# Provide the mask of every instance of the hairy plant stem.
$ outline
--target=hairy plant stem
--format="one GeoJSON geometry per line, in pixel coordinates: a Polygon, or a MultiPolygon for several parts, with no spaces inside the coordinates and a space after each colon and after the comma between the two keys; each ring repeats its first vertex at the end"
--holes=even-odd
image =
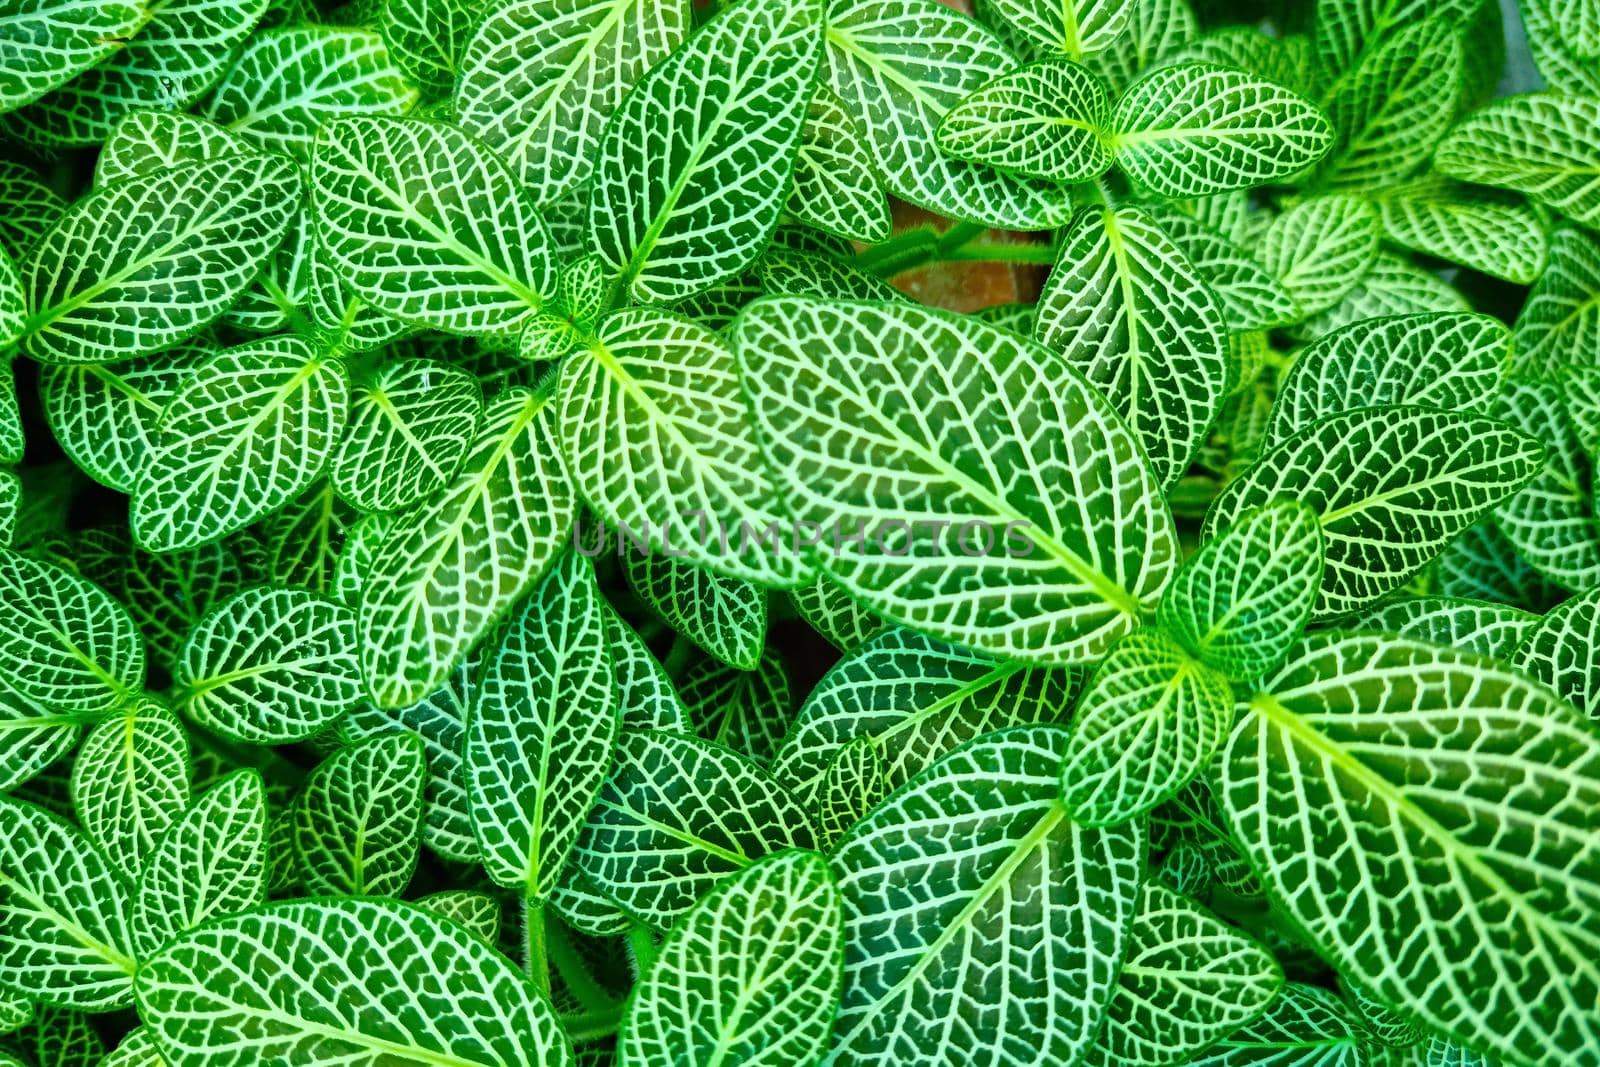
{"type": "Polygon", "coordinates": [[[548,996],[551,990],[548,966],[546,955],[544,904],[530,895],[523,898],[523,944],[525,969],[538,987],[548,996]]]}

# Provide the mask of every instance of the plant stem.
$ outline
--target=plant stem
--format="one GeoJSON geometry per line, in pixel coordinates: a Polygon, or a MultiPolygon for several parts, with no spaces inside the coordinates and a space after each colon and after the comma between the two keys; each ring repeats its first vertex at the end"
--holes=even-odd
{"type": "Polygon", "coordinates": [[[938,261],[985,261],[1048,264],[1054,263],[1054,250],[1051,246],[1028,242],[1008,242],[979,240],[989,230],[981,224],[961,222],[940,234],[928,227],[908,231],[862,252],[855,257],[854,265],[877,276],[888,278],[938,261]]]}
{"type": "Polygon", "coordinates": [[[619,1002],[605,1009],[560,1017],[561,1024],[573,1042],[580,1044],[600,1039],[616,1033],[619,1027],[623,1012],[623,1005],[619,1002]]]}
{"type": "Polygon", "coordinates": [[[597,1014],[613,1010],[620,1002],[608,993],[594,978],[578,953],[564,924],[558,921],[546,924],[546,946],[549,960],[567,987],[589,1013],[597,1014]]]}
{"type": "Polygon", "coordinates": [[[627,933],[627,941],[635,967],[636,977],[641,977],[648,972],[656,957],[657,947],[652,933],[645,925],[636,922],[631,924],[627,933]]]}
{"type": "Polygon", "coordinates": [[[1013,243],[989,241],[975,242],[949,252],[943,258],[949,261],[983,261],[1051,265],[1055,259],[1055,249],[1050,245],[1035,243],[1013,243]]]}
{"type": "Polygon", "coordinates": [[[542,902],[528,895],[523,900],[523,943],[525,968],[538,987],[548,996],[551,990],[545,943],[545,925],[542,902]]]}

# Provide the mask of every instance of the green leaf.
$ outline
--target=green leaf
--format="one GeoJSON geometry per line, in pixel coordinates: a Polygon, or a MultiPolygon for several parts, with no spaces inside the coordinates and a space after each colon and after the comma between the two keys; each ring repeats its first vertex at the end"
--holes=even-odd
{"type": "Polygon", "coordinates": [[[87,1013],[72,1008],[44,1005],[37,1010],[32,1024],[14,1039],[14,1045],[40,1067],[100,1067],[105,1057],[105,1043],[87,1013]]]}
{"type": "Polygon", "coordinates": [[[1170,57],[1172,62],[1194,63],[1226,67],[1278,85],[1302,95],[1309,95],[1313,90],[1310,43],[1301,35],[1269,36],[1260,29],[1249,26],[1230,26],[1209,32],[1193,41],[1170,57]]]}
{"type": "Polygon", "coordinates": [[[1083,1062],[1088,1067],[1155,1067],[1190,1062],[1190,1057],[1258,1018],[1283,987],[1282,971],[1268,952],[1196,903],[1156,883],[1144,884],[1129,934],[1125,961],[1108,1009],[1105,1027],[1083,1062]]]}
{"type": "Polygon", "coordinates": [[[1039,299],[1036,330],[1040,340],[1076,366],[1113,404],[1135,432],[1162,487],[1170,487],[1183,473],[1217,414],[1229,386],[1226,329],[1219,305],[1193,266],[1150,216],[1136,209],[1092,209],[1081,214],[1063,239],[1057,262],[1039,299]]]}
{"type": "Polygon", "coordinates": [[[133,700],[88,733],[73,763],[71,783],[75,811],[86,836],[107,856],[113,867],[130,882],[138,875],[157,843],[189,804],[191,767],[187,734],[176,716],[152,698],[133,700]]]}
{"type": "Polygon", "coordinates": [[[578,489],[596,512],[626,538],[645,544],[641,552],[670,553],[728,577],[780,585],[798,585],[808,570],[798,534],[779,523],[780,510],[741,391],[738,362],[728,343],[708,329],[676,315],[642,308],[619,311],[602,321],[593,340],[566,361],[560,381],[559,431],[568,468],[578,489]]]}
{"type": "Polygon", "coordinates": [[[97,586],[55,564],[37,561],[7,550],[0,550],[0,681],[25,700],[59,712],[90,713],[106,711],[141,688],[145,671],[145,649],[127,612],[97,586]]]}
{"type": "Polygon", "coordinates": [[[1510,496],[1538,472],[1542,449],[1535,440],[1491,418],[1415,407],[1365,408],[1320,419],[1266,453],[1244,476],[1223,488],[1206,519],[1208,534],[1236,522],[1244,512],[1283,496],[1299,500],[1316,511],[1322,530],[1326,564],[1312,619],[1320,621],[1357,610],[1399,587],[1460,532],[1510,496]]]}
{"type": "Polygon", "coordinates": [[[122,117],[104,140],[94,171],[94,186],[98,188],[174,166],[253,152],[252,142],[207,120],[186,114],[162,111],[136,111],[122,117]]]}
{"type": "Polygon", "coordinates": [[[1196,219],[1176,208],[1149,204],[1147,214],[1212,290],[1227,328],[1231,334],[1293,324],[1303,316],[1284,287],[1246,252],[1196,219]]]}
{"type": "Polygon", "coordinates": [[[1084,67],[1064,60],[1032,65],[999,77],[965,99],[945,115],[938,129],[938,147],[958,158],[1039,179],[1070,183],[1097,179],[1111,167],[1111,154],[1101,135],[1109,129],[1110,101],[1101,79],[1084,67]]]}
{"type": "Polygon", "coordinates": [[[1010,176],[988,166],[956,160],[938,150],[937,130],[946,113],[1018,62],[989,30],[933,0],[906,0],[890,5],[875,0],[837,0],[828,8],[825,82],[842,101],[847,111],[860,121],[880,175],[890,192],[915,205],[953,218],[1007,228],[1042,229],[1064,224],[1072,214],[1067,192],[1055,183],[1010,176]]]}
{"type": "Polygon", "coordinates": [[[672,627],[718,660],[743,671],[753,670],[761,655],[767,631],[767,591],[746,581],[717,576],[681,559],[635,551],[624,545],[620,563],[629,586],[647,606],[672,627]]]}
{"type": "Polygon", "coordinates": [[[1287,983],[1262,1014],[1187,1062],[1193,1067],[1368,1067],[1366,1052],[1354,1019],[1336,995],[1321,986],[1287,983]]]}
{"type": "Polygon", "coordinates": [[[311,157],[314,139],[322,125],[346,116],[392,116],[407,113],[417,100],[417,91],[392,63],[379,33],[359,28],[310,25],[262,32],[251,38],[211,96],[204,116],[266,150],[286,153],[304,162],[311,157]]]}
{"type": "Polygon", "coordinates": [[[772,246],[756,261],[751,272],[763,293],[774,295],[808,295],[850,300],[897,301],[906,297],[882,278],[865,272],[834,256],[772,246]]]}
{"type": "Polygon", "coordinates": [[[1236,681],[1249,682],[1279,664],[1308,621],[1323,577],[1323,538],[1317,513],[1303,504],[1282,500],[1241,515],[1221,535],[1206,541],[1182,568],[1163,596],[1159,614],[1161,626],[1197,658],[1236,681]]]}
{"type": "Polygon", "coordinates": [[[446,890],[419,898],[416,902],[419,906],[447,918],[475,934],[492,946],[498,944],[500,924],[500,902],[486,893],[464,890],[446,890]]]}
{"type": "Polygon", "coordinates": [[[804,297],[761,300],[743,312],[734,330],[742,378],[779,494],[796,519],[836,540],[815,560],[828,576],[874,611],[942,638],[998,654],[1057,664],[1091,660],[1133,625],[1175,566],[1176,546],[1170,520],[1134,438],[1101,395],[1059,357],[1030,342],[964,317],[905,304],[834,303],[804,297]],[[1096,485],[1093,505],[1075,486],[1096,485]],[[874,476],[882,469],[901,472],[892,482],[874,476]],[[1005,480],[989,463],[1004,456],[1005,480]]]}
{"type": "Polygon", "coordinates": [[[1500,99],[1458,122],[1438,148],[1434,162],[1439,172],[1462,180],[1518,191],[1584,225],[1600,225],[1600,154],[1587,132],[1600,125],[1600,97],[1543,91],[1500,99]]]}
{"type": "Polygon", "coordinates": [[[398,733],[378,736],[335,752],[314,769],[294,806],[293,845],[300,876],[310,893],[361,896],[397,896],[408,886],[417,863],[426,766],[424,744],[414,735],[398,733]]]}
{"type": "Polygon", "coordinates": [[[356,619],[349,608],[303,590],[254,587],[237,594],[206,616],[190,633],[173,674],[179,706],[202,726],[233,739],[250,744],[278,744],[305,740],[330,725],[355,706],[361,694],[356,648],[356,619]]]}
{"type": "Polygon", "coordinates": [[[773,764],[774,775],[808,808],[816,806],[830,760],[846,745],[864,739],[882,759],[888,787],[898,787],[965,742],[999,728],[1063,719],[1070,707],[1075,680],[1070,670],[1033,668],[1015,661],[999,661],[899,628],[890,628],[857,647],[830,670],[807,697],[773,764]]]}
{"type": "Polygon", "coordinates": [[[788,851],[762,859],[719,885],[683,917],[663,941],[654,964],[641,977],[629,997],[618,1040],[618,1062],[630,1064],[811,1063],[824,1052],[838,996],[842,951],[840,898],[826,863],[815,853],[788,851]]]}
{"type": "Polygon", "coordinates": [[[199,798],[163,836],[139,876],[129,923],[140,958],[151,956],[175,937],[211,919],[230,915],[265,902],[267,812],[262,779],[258,771],[247,769],[231,773],[199,798]]]}
{"type": "Polygon", "coordinates": [[[1315,337],[1365,319],[1435,312],[1468,312],[1474,310],[1463,294],[1447,281],[1393,253],[1380,252],[1358,283],[1344,294],[1334,306],[1313,316],[1305,323],[1302,336],[1315,337]]]}
{"type": "Polygon", "coordinates": [[[100,1062],[100,1067],[167,1067],[156,1046],[155,1040],[148,1027],[140,1026],[125,1034],[114,1050],[100,1062]]]}
{"type": "Polygon", "coordinates": [[[363,592],[358,633],[362,671],[373,699],[382,707],[400,707],[417,702],[434,690],[486,630],[531,587],[565,542],[575,517],[576,505],[557,445],[545,396],[511,388],[498,395],[486,408],[482,432],[452,483],[405,514],[377,551],[363,592]]]}
{"type": "Polygon", "coordinates": [[[627,912],[663,929],[671,927],[726,875],[744,869],[765,854],[789,847],[809,848],[814,844],[810,817],[754,762],[714,743],[652,731],[623,734],[618,743],[616,766],[600,793],[574,851],[574,864],[583,875],[627,912]]]}
{"type": "Polygon", "coordinates": [[[1523,286],[1534,281],[1545,267],[1547,244],[1544,221],[1519,197],[1479,188],[1471,188],[1432,176],[1382,190],[1377,201],[1385,237],[1391,242],[1428,255],[1435,256],[1523,286]]]}
{"type": "Polygon", "coordinates": [[[1062,802],[1073,819],[1084,826],[1110,826],[1132,819],[1171,797],[1206,766],[1220,744],[1232,718],[1233,698],[1227,677],[1189,656],[1183,647],[1161,630],[1148,629],[1132,632],[1116,644],[1100,664],[1075,708],[1062,771],[1062,802]]]}
{"type": "Polygon", "coordinates": [[[822,775],[817,791],[817,823],[819,831],[819,843],[831,849],[837,841],[890,793],[884,761],[879,757],[871,737],[856,737],[837,749],[822,775]]]}
{"type": "Polygon", "coordinates": [[[1344,195],[1306,199],[1276,218],[1263,237],[1257,254],[1263,266],[1278,278],[1305,314],[1311,315],[1332,308],[1357,285],[1378,256],[1381,227],[1376,209],[1369,202],[1344,195]]]}
{"type": "Polygon", "coordinates": [[[166,552],[194,547],[235,532],[284,506],[322,473],[342,431],[349,403],[348,377],[342,362],[319,353],[307,342],[291,335],[257,341],[218,353],[192,371],[163,410],[149,452],[134,485],[130,522],[137,542],[149,551],[166,552]]]}
{"type": "Polygon", "coordinates": [[[82,718],[77,714],[52,712],[10,692],[0,695],[0,792],[9,792],[64,757],[75,747],[79,737],[82,718]]]}
{"type": "Polygon", "coordinates": [[[1084,63],[1118,92],[1145,71],[1170,58],[1199,34],[1198,20],[1187,0],[1132,0],[1128,31],[1117,40],[1117,46],[1085,57],[1084,63]]]}
{"type": "Polygon", "coordinates": [[[636,632],[613,611],[606,614],[606,642],[610,649],[614,667],[622,725],[625,730],[661,730],[669,733],[688,734],[693,732],[686,710],[665,670],[636,632]]]}
{"type": "Polygon", "coordinates": [[[1544,577],[1570,589],[1589,589],[1600,585],[1600,510],[1596,506],[1592,459],[1582,451],[1575,427],[1564,404],[1562,387],[1553,383],[1511,379],[1492,412],[1519,429],[1538,438],[1545,448],[1544,461],[1531,482],[1496,512],[1496,525],[1519,555],[1544,577]]]}
{"type": "Polygon", "coordinates": [[[0,54],[6,57],[0,68],[0,112],[10,111],[28,103],[78,74],[115,55],[151,18],[150,7],[132,0],[15,0],[0,17],[0,54]]]}
{"type": "Polygon", "coordinates": [[[1111,48],[1123,35],[1135,5],[1132,0],[986,0],[985,9],[1014,28],[1030,43],[1074,60],[1111,48]]]}
{"type": "Polygon", "coordinates": [[[105,363],[147,354],[179,342],[219,316],[244,291],[287,230],[299,197],[299,176],[289,161],[250,153],[179,165],[100,188],[73,204],[31,252],[21,269],[30,309],[23,330],[23,351],[44,363],[105,363]]]}
{"type": "Polygon", "coordinates": [[[797,613],[826,640],[841,651],[851,651],[885,626],[884,620],[859,603],[827,578],[819,578],[814,582],[789,592],[789,597],[797,613]]]}
{"type": "Polygon", "coordinates": [[[1533,568],[1491,519],[1486,518],[1466,530],[1447,546],[1434,565],[1434,575],[1440,592],[1447,596],[1474,598],[1493,602],[1541,609],[1562,599],[1566,594],[1533,568]]]}
{"type": "Polygon", "coordinates": [[[0,983],[9,988],[23,988],[55,1004],[90,1010],[108,1010],[126,1005],[131,999],[135,963],[126,924],[130,893],[105,857],[82,833],[58,816],[9,797],[0,797],[0,812],[8,831],[0,837],[0,983]]]}
{"type": "Polygon", "coordinates": [[[1533,62],[1548,88],[1600,97],[1600,63],[1577,54],[1566,37],[1566,29],[1558,19],[1557,11],[1559,0],[1519,0],[1518,8],[1533,62]]]}
{"type": "Polygon", "coordinates": [[[590,177],[604,124],[642,74],[661,63],[681,44],[691,26],[690,5],[682,0],[519,0],[499,6],[484,19],[466,49],[454,101],[459,124],[504,159],[541,208],[556,201],[590,177]]]}
{"type": "Polygon", "coordinates": [[[868,244],[888,239],[892,223],[889,204],[859,125],[833,91],[819,85],[811,98],[796,155],[793,185],[784,211],[798,221],[831,234],[868,244]]]}
{"type": "Polygon", "coordinates": [[[1580,715],[1542,688],[1482,657],[1388,637],[1332,633],[1310,636],[1252,703],[1228,742],[1221,765],[1221,798],[1238,839],[1279,905],[1324,957],[1375,996],[1445,1033],[1520,1065],[1565,1065],[1600,1038],[1591,1006],[1600,995],[1596,885],[1600,883],[1591,818],[1600,799],[1600,738],[1580,715]],[[1309,857],[1342,856],[1337,865],[1308,864],[1309,857]],[[1491,923],[1497,936],[1480,936],[1491,923]]]}
{"type": "Polygon", "coordinates": [[[1136,822],[1108,829],[1083,828],[1070,821],[1057,796],[1059,768],[1066,753],[1066,732],[1060,728],[1033,726],[994,733],[955,751],[877,807],[837,845],[832,863],[844,904],[845,954],[843,997],[834,1032],[833,1064],[967,1064],[1010,1047],[1019,1061],[1076,1063],[1091,1044],[1114,987],[1136,903],[1145,833],[1136,822]],[[973,984],[971,975],[981,972],[1007,975],[1005,982],[973,984]]]}
{"type": "Polygon", "coordinates": [[[1368,319],[1331,332],[1300,351],[1281,383],[1267,431],[1267,445],[1277,445],[1324,417],[1373,406],[1415,405],[1447,411],[1485,412],[1500,388],[1510,363],[1511,338],[1505,326],[1489,316],[1476,314],[1426,314],[1368,319]]]}
{"type": "Polygon", "coordinates": [[[556,564],[510,622],[485,670],[468,723],[464,761],[472,821],[489,878],[529,900],[543,899],[555,886],[608,770],[620,722],[612,659],[607,647],[604,605],[589,561],[570,551],[556,564]]]}
{"type": "Polygon", "coordinates": [[[316,142],[312,178],[322,250],[355,294],[386,314],[432,328],[467,333],[514,330],[554,292],[556,268],[547,227],[514,178],[498,159],[453,126],[418,120],[347,118],[324,127],[316,142]]]}
{"type": "Polygon", "coordinates": [[[1513,333],[1517,371],[1531,376],[1552,377],[1561,369],[1594,358],[1588,354],[1600,350],[1600,248],[1590,236],[1568,225],[1556,229],[1550,239],[1548,262],[1529,293],[1516,320],[1513,333]]]}
{"type": "Polygon", "coordinates": [[[410,506],[445,485],[454,476],[477,433],[483,408],[479,384],[463,369],[433,361],[405,359],[385,364],[374,378],[357,390],[347,430],[331,458],[329,474],[336,492],[363,511],[389,511],[410,506]]]}
{"type": "Polygon", "coordinates": [[[374,900],[324,900],[271,905],[193,930],[141,967],[138,980],[139,1007],[169,1067],[252,1067],[264,1063],[306,1063],[332,1058],[351,1067],[421,1064],[455,1067],[568,1067],[575,1061],[549,1002],[504,958],[471,933],[414,905],[374,900]],[[441,972],[455,977],[447,986],[435,980],[441,972]]]}
{"type": "Polygon", "coordinates": [[[1594,719],[1600,719],[1600,660],[1593,651],[1600,646],[1600,588],[1572,598],[1553,608],[1534,625],[1523,643],[1506,660],[1547,686],[1594,719]]]}
{"type": "Polygon", "coordinates": [[[377,27],[395,64],[429,95],[448,96],[454,88],[461,69],[460,58],[481,17],[481,5],[475,0],[385,0],[377,27]]]}
{"type": "Polygon", "coordinates": [[[1474,0],[1447,0],[1443,3],[1429,3],[1424,0],[1317,0],[1315,7],[1315,49],[1318,71],[1324,82],[1330,82],[1358,64],[1369,53],[1397,33],[1429,17],[1441,17],[1456,27],[1465,23],[1479,6],[1474,0]]]}
{"type": "Polygon", "coordinates": [[[13,259],[19,261],[30,246],[52,227],[66,209],[66,202],[44,183],[32,169],[19,162],[0,159],[0,201],[6,204],[6,215],[0,218],[0,247],[13,259]]]}
{"type": "Polygon", "coordinates": [[[685,672],[680,683],[681,694],[693,731],[764,765],[773,757],[787,730],[793,706],[790,684],[781,659],[773,650],[762,652],[751,670],[739,670],[707,658],[685,672]]]}
{"type": "Polygon", "coordinates": [[[821,51],[822,0],[741,0],[725,9],[640,79],[609,120],[597,146],[589,212],[590,244],[619,278],[619,285],[641,302],[671,302],[705,290],[740,273],[770,237],[789,192],[805,111],[796,104],[812,92],[821,51]]]}
{"type": "Polygon", "coordinates": [[[188,345],[108,366],[96,364],[42,366],[39,381],[40,400],[52,435],[78,468],[102,484],[130,494],[158,435],[158,424],[163,411],[193,369],[214,354],[198,346],[188,345]]]}
{"type": "Polygon", "coordinates": [[[1541,621],[1537,615],[1509,605],[1449,596],[1424,596],[1393,600],[1351,620],[1349,626],[1354,629],[1389,633],[1437,645],[1448,646],[1513,663],[1512,655],[1541,621]]]}

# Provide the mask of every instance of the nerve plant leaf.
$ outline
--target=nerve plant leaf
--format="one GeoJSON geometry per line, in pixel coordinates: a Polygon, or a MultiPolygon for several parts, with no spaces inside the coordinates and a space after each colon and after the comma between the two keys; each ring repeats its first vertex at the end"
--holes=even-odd
{"type": "Polygon", "coordinates": [[[940,148],[958,158],[1041,179],[1068,183],[1098,179],[1111,165],[1111,154],[1102,137],[1109,128],[1110,100],[1099,78],[1083,66],[1063,61],[1034,64],[995,80],[967,98],[945,115],[937,132],[940,148]]]}
{"type": "Polygon", "coordinates": [[[1600,152],[1584,133],[1600,122],[1600,98],[1543,91],[1499,100],[1461,120],[1440,144],[1434,161],[1437,171],[1462,180],[1520,192],[1590,227],[1600,222],[1600,152]]]}
{"type": "Polygon", "coordinates": [[[1539,277],[1546,263],[1546,221],[1520,197],[1487,189],[1470,187],[1435,177],[1428,177],[1382,190],[1378,203],[1385,238],[1393,243],[1519,284],[1529,284],[1539,277]]]}
{"type": "Polygon", "coordinates": [[[426,766],[423,743],[415,735],[398,733],[381,735],[336,752],[315,768],[294,806],[293,845],[300,877],[311,894],[397,896],[408,886],[417,862],[426,766]]]}
{"type": "Polygon", "coordinates": [[[166,830],[181,816],[190,799],[190,757],[188,739],[178,718],[155,699],[141,698],[129,702],[88,733],[73,762],[71,783],[76,815],[87,837],[102,851],[125,880],[134,881],[166,830]]]}
{"type": "Polygon", "coordinates": [[[1244,1067],[1251,1064],[1266,1064],[1272,1067],[1367,1067],[1367,1053],[1356,1021],[1337,995],[1322,987],[1288,982],[1258,1018],[1245,1024],[1187,1062],[1198,1067],[1244,1067]]]}
{"type": "Polygon", "coordinates": [[[7,57],[0,67],[0,113],[17,109],[112,55],[152,17],[150,7],[132,0],[21,0],[9,6],[0,22],[0,55],[7,57]]]}
{"type": "Polygon", "coordinates": [[[818,85],[808,109],[796,157],[793,184],[785,211],[805,224],[848,239],[874,243],[889,238],[891,230],[890,204],[865,146],[860,126],[830,89],[818,85]]]}
{"type": "Polygon", "coordinates": [[[55,564],[38,561],[8,550],[0,550],[0,673],[0,680],[20,697],[56,711],[91,714],[106,711],[141,688],[145,669],[145,650],[138,633],[126,610],[96,585],[55,564]]]}
{"type": "Polygon", "coordinates": [[[1303,312],[1309,315],[1331,309],[1360,282],[1378,256],[1382,228],[1376,210],[1367,202],[1346,195],[1306,199],[1276,218],[1261,240],[1258,255],[1263,265],[1284,285],[1303,312]]]}
{"type": "Polygon", "coordinates": [[[109,365],[99,364],[53,365],[42,368],[40,375],[40,399],[52,433],[79,469],[111,488],[130,494],[158,435],[158,426],[163,412],[192,370],[215,354],[200,346],[182,345],[165,351],[109,365]]]}
{"type": "Polygon", "coordinates": [[[1034,45],[1060,54],[1072,60],[1107,49],[1122,35],[1135,6],[1134,0],[1063,0],[1059,3],[1048,0],[989,0],[987,7],[1034,45]]]}
{"type": "Polygon", "coordinates": [[[1593,590],[1556,606],[1534,624],[1523,642],[1505,659],[1554,691],[1594,719],[1600,719],[1600,662],[1594,655],[1595,648],[1600,646],[1600,590],[1593,590]]]}
{"type": "Polygon", "coordinates": [[[1558,227],[1551,236],[1547,264],[1538,276],[1516,320],[1513,335],[1518,373],[1546,378],[1587,358],[1581,354],[1595,351],[1600,344],[1600,247],[1593,238],[1572,226],[1558,227]]]}
{"type": "Polygon", "coordinates": [[[714,575],[685,560],[623,548],[622,568],[630,589],[677,632],[685,636],[716,659],[742,671],[753,670],[760,658],[767,630],[767,590],[746,581],[714,575]]]}
{"type": "Polygon", "coordinates": [[[1515,662],[1513,656],[1541,622],[1539,616],[1509,605],[1449,596],[1421,596],[1393,600],[1348,621],[1349,628],[1388,633],[1472,652],[1507,662],[1515,662]]]}

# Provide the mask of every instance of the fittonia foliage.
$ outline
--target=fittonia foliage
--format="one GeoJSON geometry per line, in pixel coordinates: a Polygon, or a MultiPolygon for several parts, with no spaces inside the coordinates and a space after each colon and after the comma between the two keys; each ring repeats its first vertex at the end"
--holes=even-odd
{"type": "Polygon", "coordinates": [[[1513,53],[1493,0],[1177,1],[697,0],[0,0],[0,1067],[1593,1067],[1600,1053],[1600,1],[1522,0],[1513,53]]]}

